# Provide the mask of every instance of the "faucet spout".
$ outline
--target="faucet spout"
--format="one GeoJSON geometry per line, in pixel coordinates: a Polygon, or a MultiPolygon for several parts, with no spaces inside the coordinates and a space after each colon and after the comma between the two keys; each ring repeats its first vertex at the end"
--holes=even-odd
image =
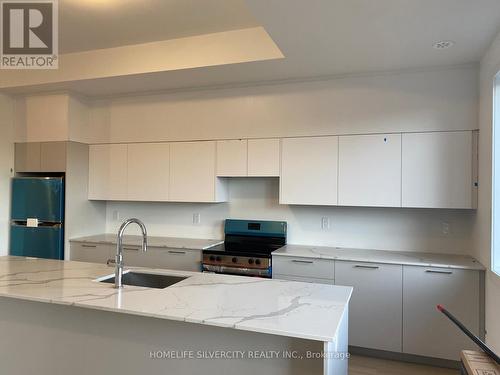
{"type": "Polygon", "coordinates": [[[138,219],[134,218],[130,218],[123,222],[119,229],[118,233],[117,242],[117,248],[115,260],[116,265],[115,272],[115,288],[119,289],[123,287],[122,279],[123,275],[123,269],[124,265],[123,260],[123,237],[125,230],[129,225],[133,223],[137,224],[140,228],[142,233],[142,242],[141,251],[146,253],[147,249],[147,232],[146,227],[142,221],[138,219]]]}

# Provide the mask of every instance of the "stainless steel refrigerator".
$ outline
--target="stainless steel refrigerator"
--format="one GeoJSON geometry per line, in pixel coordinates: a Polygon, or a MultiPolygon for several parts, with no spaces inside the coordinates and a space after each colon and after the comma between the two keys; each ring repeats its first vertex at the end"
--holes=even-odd
{"type": "Polygon", "coordinates": [[[64,256],[64,177],[17,177],[12,179],[10,245],[10,255],[23,256],[62,260],[64,256]]]}

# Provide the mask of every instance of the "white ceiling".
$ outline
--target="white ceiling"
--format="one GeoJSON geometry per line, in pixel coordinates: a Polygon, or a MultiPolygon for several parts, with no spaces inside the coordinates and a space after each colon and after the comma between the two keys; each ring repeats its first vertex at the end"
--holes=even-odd
{"type": "Polygon", "coordinates": [[[266,29],[287,58],[286,64],[290,74],[297,75],[316,73],[321,74],[339,74],[461,64],[479,61],[500,27],[500,1],[496,0],[284,0],[248,0],[247,4],[258,20],[266,29]],[[457,44],[449,50],[434,50],[431,45],[438,40],[453,40],[457,44]]]}
{"type": "Polygon", "coordinates": [[[254,27],[259,25],[246,6],[244,0],[59,0],[60,53],[76,52],[149,42],[254,27]]]}
{"type": "MultiPolygon", "coordinates": [[[[263,26],[285,55],[284,59],[140,75],[73,82],[51,85],[50,89],[70,89],[89,95],[108,95],[138,91],[174,89],[320,76],[331,76],[365,72],[374,72],[456,65],[478,62],[499,30],[500,22],[500,1],[496,0],[243,0],[199,0],[60,0],[64,3],[61,18],[64,17],[64,8],[71,2],[98,2],[141,3],[141,13],[131,19],[132,10],[120,10],[116,16],[109,14],[118,4],[105,11],[96,8],[88,12],[88,24],[66,24],[61,31],[63,49],[70,50],[72,45],[82,49],[116,45],[116,43],[143,42],[160,38],[172,38],[194,33],[218,31],[217,27],[229,29],[258,24],[263,26]],[[457,44],[449,50],[434,50],[431,45],[437,40],[453,40],[457,44]],[[82,40],[83,31],[90,26],[94,28],[89,39],[82,40]],[[111,23],[100,24],[104,18],[114,19],[111,23]],[[124,19],[127,30],[123,31],[124,19]]],[[[48,87],[24,87],[21,91],[44,90],[48,87]]],[[[70,8],[76,15],[78,6],[74,4],[70,8]]]]}

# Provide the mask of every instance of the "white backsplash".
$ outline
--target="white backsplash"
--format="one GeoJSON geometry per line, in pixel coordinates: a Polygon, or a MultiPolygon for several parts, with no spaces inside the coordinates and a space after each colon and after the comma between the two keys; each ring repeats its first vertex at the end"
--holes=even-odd
{"type": "MultiPolygon", "coordinates": [[[[283,220],[288,222],[288,242],[295,244],[334,246],[358,248],[413,251],[428,251],[461,254],[470,253],[472,244],[472,230],[475,212],[466,210],[451,210],[376,208],[311,206],[298,206],[278,205],[279,182],[277,178],[232,178],[229,183],[230,195],[230,202],[218,204],[109,202],[107,206],[107,232],[115,233],[121,222],[128,217],[138,217],[146,223],[150,235],[201,238],[223,238],[223,219],[230,218],[272,220],[283,220]],[[322,229],[323,218],[328,218],[330,228],[322,229]],[[193,216],[199,215],[200,224],[194,224],[193,216]]],[[[134,228],[129,228],[131,234],[137,233],[134,228]]]]}

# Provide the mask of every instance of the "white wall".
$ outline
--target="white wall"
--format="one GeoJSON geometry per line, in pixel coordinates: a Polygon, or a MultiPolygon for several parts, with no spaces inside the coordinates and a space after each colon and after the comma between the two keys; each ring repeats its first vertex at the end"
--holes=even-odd
{"type": "MultiPolygon", "coordinates": [[[[480,129],[479,152],[479,182],[478,210],[475,227],[474,255],[489,269],[491,265],[491,217],[492,147],[493,89],[494,77],[500,69],[500,33],[482,60],[480,70],[480,118],[479,125],[480,129]]],[[[500,309],[500,277],[488,270],[486,277],[486,318],[487,340],[499,353],[500,350],[500,322],[498,318],[500,309]]]]}
{"type": "MultiPolygon", "coordinates": [[[[94,142],[124,142],[313,135],[408,131],[477,129],[478,73],[477,67],[462,67],[454,69],[361,76],[329,80],[186,92],[181,93],[120,98],[100,103],[91,110],[90,127],[100,130],[94,133],[94,142]]],[[[137,216],[145,220],[151,234],[189,237],[222,238],[222,220],[227,218],[271,219],[286,220],[290,225],[289,242],[294,243],[399,250],[410,250],[456,253],[470,253],[472,246],[472,225],[475,215],[473,211],[287,206],[278,205],[278,179],[233,179],[230,183],[230,203],[221,204],[137,203],[109,203],[107,209],[107,232],[116,232],[122,218],[137,216]],[[321,230],[321,219],[324,215],[331,219],[331,230],[321,230]],[[202,224],[192,225],[192,214],[201,212],[202,224]],[[119,211],[120,220],[113,220],[114,211],[119,211]],[[445,225],[449,225],[449,234],[442,233],[445,225]]]]}
{"type": "Polygon", "coordinates": [[[90,113],[87,103],[82,98],[67,94],[61,93],[54,94],[32,95],[24,97],[17,97],[15,101],[15,142],[22,142],[72,141],[86,143],[92,138],[90,134],[99,134],[89,124],[90,113]]]}
{"type": "Polygon", "coordinates": [[[12,175],[11,169],[14,167],[14,147],[13,143],[14,131],[14,101],[5,95],[0,94],[0,183],[0,255],[8,255],[10,207],[10,179],[12,175]]]}
{"type": "Polygon", "coordinates": [[[401,131],[446,130],[477,129],[477,67],[462,68],[422,72],[370,75],[321,81],[256,86],[250,87],[186,92],[173,94],[131,97],[112,100],[107,107],[101,105],[91,112],[92,122],[107,125],[108,131],[98,131],[93,142],[114,142],[240,138],[363,133],[401,131]]]}
{"type": "Polygon", "coordinates": [[[70,248],[69,241],[72,238],[79,237],[101,233],[105,230],[106,224],[106,202],[88,201],[88,152],[89,146],[85,144],[74,142],[68,142],[66,150],[67,155],[65,211],[65,259],[69,259],[69,252],[70,248]]]}
{"type": "MultiPolygon", "coordinates": [[[[230,203],[217,204],[145,203],[107,203],[107,233],[116,233],[123,219],[135,216],[144,220],[151,235],[158,235],[203,238],[223,238],[222,222],[227,218],[286,220],[289,225],[288,243],[396,250],[420,250],[450,253],[467,253],[471,250],[472,224],[475,215],[470,211],[437,210],[334,207],[290,206],[278,204],[278,178],[233,178],[229,183],[230,203]],[[329,230],[321,230],[321,219],[325,216],[330,219],[331,226],[329,230]],[[201,213],[201,225],[193,225],[193,213],[201,213]],[[450,224],[450,234],[442,234],[442,222],[450,224]],[[114,220],[113,215],[119,212],[120,220],[114,220]]],[[[130,233],[138,233],[135,228],[130,228],[130,233]]]]}

